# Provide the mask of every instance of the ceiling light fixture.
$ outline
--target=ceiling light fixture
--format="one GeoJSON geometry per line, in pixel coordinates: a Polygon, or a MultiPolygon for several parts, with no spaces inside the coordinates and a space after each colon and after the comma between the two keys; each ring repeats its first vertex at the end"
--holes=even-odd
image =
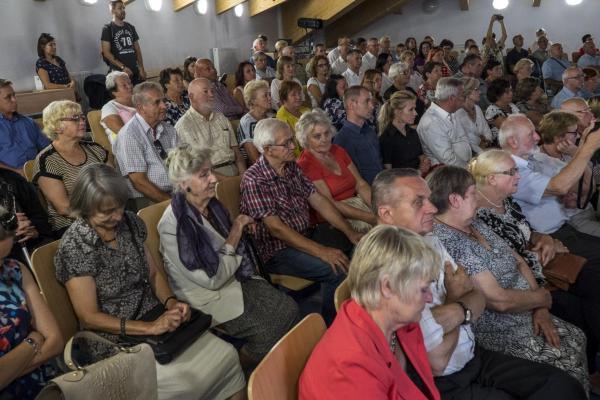
{"type": "Polygon", "coordinates": [[[208,0],[198,0],[195,4],[194,8],[197,13],[201,15],[205,15],[207,13],[208,9],[208,0]]]}
{"type": "Polygon", "coordinates": [[[244,12],[244,8],[243,4],[239,4],[235,6],[234,11],[235,15],[238,17],[242,17],[244,12]]]}
{"type": "Polygon", "coordinates": [[[151,11],[157,12],[161,10],[163,1],[161,0],[145,0],[146,5],[147,9],[148,9],[151,11]]]}
{"type": "Polygon", "coordinates": [[[492,5],[494,9],[501,10],[506,8],[509,4],[509,0],[493,0],[492,5]]]}
{"type": "Polygon", "coordinates": [[[565,0],[566,4],[570,6],[574,6],[578,5],[582,3],[582,0],[565,0]]]}

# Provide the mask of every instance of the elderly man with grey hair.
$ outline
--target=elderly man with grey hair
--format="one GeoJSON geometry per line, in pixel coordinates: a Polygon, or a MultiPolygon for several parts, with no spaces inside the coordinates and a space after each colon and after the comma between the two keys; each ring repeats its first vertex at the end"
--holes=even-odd
{"type": "Polygon", "coordinates": [[[254,235],[260,255],[268,272],[301,277],[322,283],[323,295],[322,313],[325,320],[331,324],[335,315],[333,299],[336,287],[344,280],[349,262],[348,257],[354,244],[358,242],[362,235],[354,231],[329,200],[317,192],[312,182],[304,175],[295,161],[294,153],[295,145],[291,130],[285,122],[271,118],[259,120],[254,131],[254,144],[261,154],[260,158],[244,173],[241,184],[241,202],[240,211],[257,221],[254,235]],[[319,212],[326,222],[311,229],[309,212],[311,207],[319,212]]]}
{"type": "Polygon", "coordinates": [[[432,167],[442,164],[465,167],[471,158],[472,154],[467,134],[453,114],[463,106],[465,99],[463,83],[460,79],[452,78],[441,78],[436,85],[435,99],[422,117],[417,127],[417,131],[422,144],[424,153],[431,161],[432,167]]]}
{"type": "Polygon", "coordinates": [[[423,236],[428,245],[439,255],[440,262],[436,279],[430,285],[433,300],[427,304],[421,315],[420,325],[428,358],[435,380],[435,384],[443,398],[462,400],[483,399],[531,399],[535,398],[560,399],[571,397],[582,390],[574,379],[556,368],[484,349],[476,344],[472,326],[479,319],[485,308],[485,299],[479,289],[474,286],[464,268],[456,263],[439,239],[432,234],[434,217],[438,210],[429,199],[432,191],[416,169],[398,168],[382,171],[372,184],[372,207],[378,219],[378,223],[404,228],[423,236]]]}
{"type": "Polygon", "coordinates": [[[257,53],[264,53],[266,60],[267,66],[274,69],[276,67],[276,63],[274,59],[270,56],[266,54],[267,50],[265,40],[261,37],[257,37],[253,42],[252,55],[249,60],[250,63],[254,64],[256,60],[254,56],[257,53]]]}
{"type": "Polygon", "coordinates": [[[193,147],[209,149],[211,153],[211,162],[216,174],[219,178],[238,175],[246,170],[246,163],[240,152],[235,132],[231,124],[223,113],[214,111],[215,99],[212,83],[207,78],[197,78],[190,83],[188,89],[191,106],[179,120],[175,126],[179,140],[193,147]]]}
{"type": "Polygon", "coordinates": [[[135,86],[133,93],[133,104],[137,111],[135,115],[119,132],[113,148],[121,174],[127,177],[127,182],[130,198],[128,204],[128,209],[136,211],[151,204],[169,199],[172,188],[165,165],[168,151],[177,145],[177,133],[171,125],[163,122],[166,114],[166,107],[163,90],[158,83],[150,82],[145,82],[135,86]]]}
{"type": "Polygon", "coordinates": [[[551,104],[552,108],[556,109],[560,107],[563,102],[568,99],[574,97],[584,97],[582,90],[584,82],[584,74],[581,68],[575,67],[569,67],[564,70],[562,76],[563,88],[553,97],[551,104]]]}

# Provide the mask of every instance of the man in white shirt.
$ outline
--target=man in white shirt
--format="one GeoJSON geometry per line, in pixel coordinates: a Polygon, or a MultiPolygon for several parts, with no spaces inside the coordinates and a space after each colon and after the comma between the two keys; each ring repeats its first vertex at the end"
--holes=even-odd
{"type": "Polygon", "coordinates": [[[362,64],[361,71],[363,72],[369,69],[375,69],[378,53],[379,55],[379,42],[377,38],[370,38],[367,42],[367,52],[363,55],[362,60],[362,64]]]}
{"type": "Polygon", "coordinates": [[[346,79],[348,87],[359,85],[361,84],[362,76],[361,70],[362,60],[361,52],[355,49],[349,52],[347,58],[347,68],[341,75],[346,79]]]}
{"type": "MultiPolygon", "coordinates": [[[[338,46],[339,51],[338,52],[338,56],[331,65],[331,73],[340,75],[345,72],[348,66],[347,63],[347,57],[350,51],[350,46],[342,42],[342,46],[338,46]]],[[[328,57],[329,59],[329,54],[328,57]]]]}
{"type": "Polygon", "coordinates": [[[588,67],[593,68],[600,72],[600,55],[597,54],[597,49],[592,39],[584,43],[583,48],[585,53],[578,59],[577,64],[580,68],[584,68],[588,67]]]}
{"type": "Polygon", "coordinates": [[[471,158],[472,154],[467,134],[452,114],[463,106],[465,99],[463,84],[460,79],[452,78],[441,78],[436,85],[435,100],[423,115],[417,127],[417,131],[422,144],[424,154],[431,160],[432,166],[441,164],[465,167],[471,158]]]}
{"type": "Polygon", "coordinates": [[[347,53],[350,48],[350,44],[351,42],[349,37],[339,37],[338,40],[338,46],[330,51],[327,56],[330,64],[332,67],[335,62],[343,53],[347,54],[347,53]]]}
{"type": "Polygon", "coordinates": [[[432,303],[428,303],[422,313],[420,324],[428,357],[437,386],[443,398],[459,400],[491,399],[496,400],[515,398],[547,398],[562,399],[572,397],[575,392],[583,394],[583,390],[577,381],[566,373],[554,367],[517,358],[484,349],[477,346],[471,326],[479,317],[485,308],[485,299],[466,274],[464,268],[456,264],[437,237],[431,235],[436,208],[429,200],[430,190],[418,171],[411,169],[389,169],[378,174],[372,185],[372,207],[378,218],[378,223],[402,227],[424,236],[425,240],[440,256],[441,262],[438,279],[431,283],[432,303]]]}

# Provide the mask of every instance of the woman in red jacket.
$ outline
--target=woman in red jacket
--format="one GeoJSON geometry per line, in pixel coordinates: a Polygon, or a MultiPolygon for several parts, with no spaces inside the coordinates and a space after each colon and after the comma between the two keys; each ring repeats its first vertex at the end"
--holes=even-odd
{"type": "Polygon", "coordinates": [[[440,263],[437,254],[427,246],[419,235],[397,227],[381,225],[371,230],[358,244],[350,266],[347,281],[353,297],[343,303],[332,325],[315,348],[300,378],[299,395],[300,400],[317,399],[339,399],[440,400],[440,394],[435,386],[418,322],[426,302],[431,302],[430,282],[437,276],[437,267],[440,263]]]}

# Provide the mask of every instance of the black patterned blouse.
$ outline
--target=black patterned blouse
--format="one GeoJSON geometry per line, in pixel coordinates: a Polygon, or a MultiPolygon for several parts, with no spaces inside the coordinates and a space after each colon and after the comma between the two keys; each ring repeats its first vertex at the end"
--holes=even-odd
{"type": "MultiPolygon", "coordinates": [[[[79,218],[71,225],[62,238],[55,257],[56,277],[63,284],[75,277],[90,276],[94,279],[96,286],[98,305],[101,312],[117,317],[134,321],[159,304],[149,283],[149,266],[144,255],[143,243],[148,235],[143,221],[133,213],[126,211],[121,222],[117,227],[117,249],[113,248],[104,243],[96,232],[85,219],[79,218]]],[[[97,332],[101,335],[115,342],[119,339],[117,335],[97,332]]]]}
{"type": "Polygon", "coordinates": [[[532,272],[539,286],[543,287],[546,281],[542,271],[542,266],[536,253],[527,249],[531,241],[532,229],[526,218],[522,212],[520,207],[510,196],[504,200],[505,214],[498,214],[494,210],[487,208],[479,208],[477,211],[477,217],[487,225],[519,254],[526,261],[532,272]]]}
{"type": "Polygon", "coordinates": [[[70,83],[71,79],[65,63],[60,57],[55,57],[58,64],[57,66],[44,58],[39,58],[36,62],[36,72],[41,68],[45,70],[48,74],[50,83],[66,85],[70,83]]]}

